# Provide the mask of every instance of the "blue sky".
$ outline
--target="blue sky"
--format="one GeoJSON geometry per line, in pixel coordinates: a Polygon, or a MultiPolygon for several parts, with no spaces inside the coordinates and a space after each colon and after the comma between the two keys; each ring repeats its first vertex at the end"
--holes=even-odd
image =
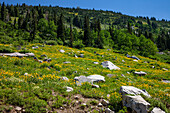
{"type": "Polygon", "coordinates": [[[53,6],[70,7],[72,7],[70,8],[79,6],[80,8],[89,9],[96,8],[94,9],[101,10],[99,9],[105,10],[109,10],[117,12],[122,12],[120,13],[132,16],[142,16],[155,17],[160,20],[163,18],[163,19],[170,20],[170,0],[0,0],[1,4],[3,2],[10,4],[15,4],[19,3],[20,4],[25,3],[29,5],[37,5],[42,4],[40,5],[45,5],[49,6],[50,4],[53,6]]]}

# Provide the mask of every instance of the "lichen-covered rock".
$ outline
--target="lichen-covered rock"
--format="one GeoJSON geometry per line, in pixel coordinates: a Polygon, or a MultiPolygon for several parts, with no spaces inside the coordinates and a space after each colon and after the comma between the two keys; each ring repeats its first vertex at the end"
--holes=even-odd
{"type": "Polygon", "coordinates": [[[149,110],[148,110],[150,106],[150,103],[146,102],[140,95],[134,96],[127,95],[123,95],[122,100],[123,106],[129,107],[130,108],[137,113],[148,113],[149,110]]]}

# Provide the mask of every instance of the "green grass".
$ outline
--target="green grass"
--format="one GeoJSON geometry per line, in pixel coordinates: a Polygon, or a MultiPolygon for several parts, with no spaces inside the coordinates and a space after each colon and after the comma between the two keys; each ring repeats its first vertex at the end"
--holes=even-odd
{"type": "MultiPolygon", "coordinates": [[[[110,108],[114,108],[118,111],[125,108],[121,108],[121,102],[122,98],[119,92],[120,87],[124,85],[128,85],[136,87],[140,89],[145,89],[154,99],[158,99],[165,105],[170,106],[170,84],[161,82],[163,81],[160,80],[165,79],[170,80],[170,64],[165,63],[144,57],[138,56],[141,60],[137,62],[134,62],[133,59],[127,58],[125,55],[113,52],[113,50],[101,49],[87,47],[82,49],[76,49],[58,45],[52,46],[46,45],[42,48],[41,44],[31,44],[26,46],[26,50],[35,54],[38,59],[43,54],[47,55],[47,58],[51,58],[53,60],[48,63],[46,62],[40,63],[35,60],[31,57],[18,58],[14,57],[6,57],[0,56],[0,100],[1,104],[7,107],[0,107],[0,111],[3,111],[9,107],[10,105],[23,107],[26,111],[31,112],[43,112],[52,110],[53,108],[57,109],[61,107],[65,104],[69,106],[73,104],[70,97],[76,94],[80,94],[85,97],[97,99],[102,98],[108,99],[111,103],[110,108]],[[105,77],[106,82],[94,83],[100,86],[99,90],[94,88],[88,83],[85,83],[81,86],[77,86],[73,80],[75,76],[85,75],[86,77],[93,74],[99,74],[105,77]],[[121,68],[121,70],[111,70],[104,68],[100,65],[103,61],[109,61],[113,62],[117,66],[121,68]],[[148,74],[144,76],[138,76],[133,74],[134,71],[143,71],[148,74]],[[74,88],[73,92],[66,92],[65,85],[74,88]],[[63,81],[58,79],[63,76],[69,77],[69,81],[63,81]],[[80,54],[84,54],[84,58],[75,58],[74,56],[75,54],[79,56],[80,54]],[[41,46],[37,49],[32,49],[32,46],[41,46]],[[61,49],[65,50],[65,53],[60,53],[59,50],[61,49]],[[65,61],[70,61],[70,64],[64,64],[65,61]],[[108,77],[107,74],[113,74],[113,77],[108,77]],[[99,64],[93,64],[94,61],[99,62],[99,64]],[[162,68],[167,68],[168,71],[163,70],[162,68]],[[110,94],[110,97],[107,97],[107,94],[110,94]],[[96,56],[96,53],[101,54],[96,56]],[[145,60],[149,63],[144,63],[145,60]],[[28,75],[23,75],[28,72],[28,75]],[[121,76],[123,73],[125,77],[121,76]],[[123,59],[126,62],[122,62],[123,59]],[[153,65],[156,68],[152,68],[153,65]],[[127,74],[128,71],[131,74],[127,74]],[[117,60],[114,59],[117,57],[117,60]],[[73,72],[77,71],[77,73],[73,72]]],[[[96,101],[91,101],[90,104],[96,104],[96,101]]],[[[13,52],[19,51],[12,47],[13,52]]],[[[10,45],[0,45],[5,46],[10,48],[10,45]]]]}

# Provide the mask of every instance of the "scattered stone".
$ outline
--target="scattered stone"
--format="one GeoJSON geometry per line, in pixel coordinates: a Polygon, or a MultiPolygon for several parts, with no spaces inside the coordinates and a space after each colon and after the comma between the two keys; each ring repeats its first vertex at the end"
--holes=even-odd
{"type": "Polygon", "coordinates": [[[150,103],[146,102],[140,95],[134,96],[127,95],[123,95],[122,98],[123,107],[124,106],[129,107],[137,113],[148,113],[149,110],[147,109],[150,107],[150,103]]]}
{"type": "Polygon", "coordinates": [[[138,62],[138,60],[134,60],[132,61],[138,62]]]}
{"type": "Polygon", "coordinates": [[[92,87],[95,88],[100,88],[99,85],[92,84],[92,87]]]}
{"type": "Polygon", "coordinates": [[[92,62],[95,64],[100,64],[97,62],[92,62]]]}
{"type": "Polygon", "coordinates": [[[66,92],[70,92],[74,90],[73,89],[72,87],[68,87],[67,85],[66,89],[67,88],[66,92]]]}
{"type": "Polygon", "coordinates": [[[130,74],[130,72],[127,72],[127,74],[130,74]]]}
{"type": "Polygon", "coordinates": [[[62,53],[66,52],[64,50],[60,50],[61,54],[62,53]]]}
{"type": "Polygon", "coordinates": [[[165,111],[164,111],[159,108],[155,107],[156,108],[152,108],[154,109],[150,112],[153,113],[165,113],[165,111]]]}
{"type": "Polygon", "coordinates": [[[168,71],[168,69],[164,68],[162,68],[163,70],[168,71]]]}
{"type": "Polygon", "coordinates": [[[120,68],[115,65],[111,62],[109,61],[104,61],[106,62],[102,62],[101,65],[105,68],[109,68],[110,70],[114,69],[115,71],[116,69],[120,70],[120,68]]]}
{"type": "Polygon", "coordinates": [[[84,54],[80,54],[80,57],[83,58],[84,56],[84,54]]]}
{"type": "Polygon", "coordinates": [[[77,71],[72,72],[75,73],[77,73],[77,71]]]}
{"type": "Polygon", "coordinates": [[[62,79],[61,80],[67,81],[70,80],[66,77],[62,77],[58,80],[62,79]]]}
{"type": "Polygon", "coordinates": [[[148,97],[151,97],[148,93],[147,91],[143,91],[135,87],[131,86],[121,86],[120,89],[120,93],[123,95],[129,94],[134,95],[138,95],[142,94],[148,97]]]}
{"type": "Polygon", "coordinates": [[[34,57],[34,60],[38,60],[38,58],[36,57],[34,57]]]}
{"type": "Polygon", "coordinates": [[[129,67],[130,69],[130,66],[126,66],[129,67]]]}
{"type": "Polygon", "coordinates": [[[113,113],[115,112],[109,109],[111,108],[106,108],[105,111],[105,113],[113,113]]]}
{"type": "Polygon", "coordinates": [[[34,57],[35,56],[34,53],[24,53],[28,56],[34,57]]]}
{"type": "Polygon", "coordinates": [[[144,63],[149,63],[146,61],[144,61],[144,63]]]}
{"type": "Polygon", "coordinates": [[[141,60],[139,58],[135,56],[131,56],[127,54],[126,56],[129,58],[134,58],[132,59],[141,60]]]}
{"type": "Polygon", "coordinates": [[[101,102],[100,104],[99,102],[98,107],[102,107],[103,106],[101,102]]]}
{"type": "Polygon", "coordinates": [[[155,68],[155,66],[152,66],[152,68],[155,68]]]}
{"type": "Polygon", "coordinates": [[[15,109],[17,111],[21,111],[22,109],[22,108],[17,106],[15,109]]]}
{"type": "Polygon", "coordinates": [[[78,100],[80,98],[78,96],[74,96],[74,98],[78,100]]]}
{"type": "Polygon", "coordinates": [[[36,47],[32,47],[32,49],[36,49],[40,47],[37,46],[36,47]]]}
{"type": "Polygon", "coordinates": [[[162,80],[162,82],[166,83],[170,83],[170,81],[168,80],[162,80]]]}
{"type": "Polygon", "coordinates": [[[64,110],[64,108],[62,107],[60,107],[60,110],[64,110]]]}
{"type": "Polygon", "coordinates": [[[26,112],[25,108],[24,110],[23,108],[22,112],[26,112]]]}
{"type": "Polygon", "coordinates": [[[122,73],[121,76],[125,77],[124,73],[123,75],[122,73]]]}
{"type": "Polygon", "coordinates": [[[47,57],[47,55],[43,54],[42,53],[41,57],[47,57]]]}
{"type": "Polygon", "coordinates": [[[40,63],[44,62],[42,60],[38,60],[39,64],[40,63]]]}
{"type": "Polygon", "coordinates": [[[80,77],[75,77],[74,79],[77,85],[80,86],[82,83],[87,82],[88,82],[88,80],[86,76],[78,76],[80,77]]]}
{"type": "Polygon", "coordinates": [[[30,75],[28,73],[24,73],[25,77],[26,76],[30,75]]]}
{"type": "Polygon", "coordinates": [[[142,71],[138,72],[134,71],[136,72],[133,73],[141,76],[142,75],[146,75],[147,73],[142,71]]]}
{"type": "Polygon", "coordinates": [[[44,59],[43,61],[47,61],[49,59],[45,58],[44,59]]]}
{"type": "Polygon", "coordinates": [[[102,103],[101,101],[102,105],[106,106],[109,105],[109,101],[108,101],[104,99],[102,99],[102,103]]]}
{"type": "Polygon", "coordinates": [[[72,63],[69,61],[65,61],[67,62],[62,62],[65,64],[72,63]]]}
{"type": "Polygon", "coordinates": [[[112,77],[116,75],[111,74],[107,74],[107,77],[112,77]]]}
{"type": "Polygon", "coordinates": [[[158,54],[163,55],[165,53],[163,52],[155,52],[158,54]]]}
{"type": "Polygon", "coordinates": [[[134,56],[130,57],[137,60],[140,60],[138,57],[134,56]]]}
{"type": "Polygon", "coordinates": [[[125,62],[123,59],[122,62],[125,62]]]}
{"type": "Polygon", "coordinates": [[[79,57],[75,54],[74,57],[77,58],[79,57]]]}
{"type": "Polygon", "coordinates": [[[110,94],[107,94],[107,98],[110,98],[110,94]]]}
{"type": "Polygon", "coordinates": [[[89,75],[91,76],[87,76],[87,79],[91,80],[93,82],[91,83],[96,82],[102,81],[105,82],[105,77],[100,75],[89,75]]]}

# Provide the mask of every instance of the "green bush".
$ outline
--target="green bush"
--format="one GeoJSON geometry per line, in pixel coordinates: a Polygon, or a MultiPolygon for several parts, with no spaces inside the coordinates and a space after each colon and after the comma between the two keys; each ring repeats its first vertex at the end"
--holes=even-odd
{"type": "Polygon", "coordinates": [[[49,45],[55,45],[59,44],[55,41],[53,40],[50,40],[46,41],[46,44],[49,45]]]}
{"type": "Polygon", "coordinates": [[[3,47],[5,46],[0,46],[0,53],[13,53],[15,51],[13,49],[7,46],[3,47]]]}
{"type": "Polygon", "coordinates": [[[85,47],[85,46],[82,41],[83,40],[78,40],[73,42],[73,47],[80,49],[84,47],[85,47]]]}

